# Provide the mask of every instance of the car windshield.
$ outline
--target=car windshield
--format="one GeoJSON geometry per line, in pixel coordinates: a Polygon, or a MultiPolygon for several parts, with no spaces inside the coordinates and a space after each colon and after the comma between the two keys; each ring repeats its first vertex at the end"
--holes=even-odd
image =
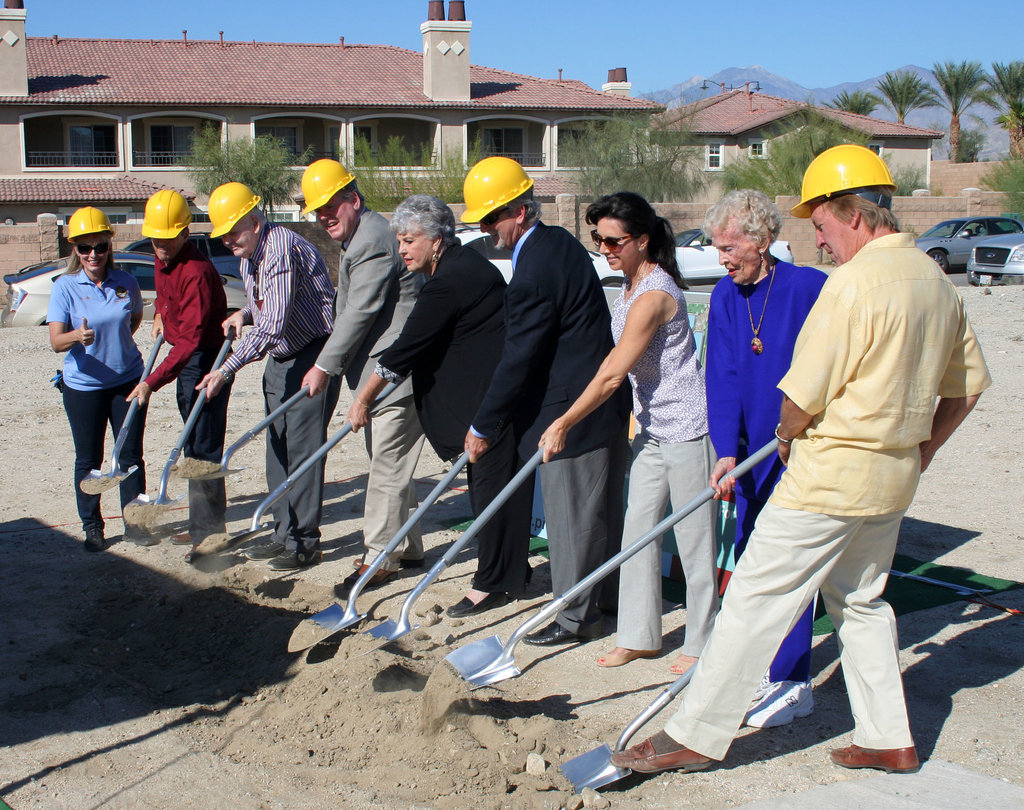
{"type": "Polygon", "coordinates": [[[925,232],[921,238],[947,238],[953,236],[963,225],[966,220],[953,220],[940,223],[925,232]]]}

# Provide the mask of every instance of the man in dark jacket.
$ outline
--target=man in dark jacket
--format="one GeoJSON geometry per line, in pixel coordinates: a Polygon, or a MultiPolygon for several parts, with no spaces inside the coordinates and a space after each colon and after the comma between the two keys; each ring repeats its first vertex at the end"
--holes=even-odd
{"type": "MultiPolygon", "coordinates": [[[[478,222],[498,247],[512,250],[513,275],[505,296],[506,337],[501,360],[466,437],[465,446],[474,462],[507,423],[516,432],[521,460],[533,456],[544,429],[584,390],[613,345],[607,304],[588,252],[568,231],[539,222],[540,205],[531,198],[533,182],[515,160],[492,156],[473,166],[463,186],[467,209],[462,221],[478,222]]],[[[579,424],[570,435],[563,453],[539,469],[551,557],[553,591],[556,598],[618,551],[622,526],[622,488],[628,452],[624,428],[630,407],[628,390],[623,388],[579,424]]],[[[588,591],[567,604],[554,622],[525,638],[529,644],[546,645],[569,643],[601,633],[596,592],[588,591]]]]}

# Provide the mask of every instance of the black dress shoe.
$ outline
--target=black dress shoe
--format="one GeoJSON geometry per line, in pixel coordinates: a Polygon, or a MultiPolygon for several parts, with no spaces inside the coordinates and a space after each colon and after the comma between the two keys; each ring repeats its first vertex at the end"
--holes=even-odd
{"type": "Polygon", "coordinates": [[[537,646],[551,646],[578,642],[582,639],[578,634],[563,627],[555,621],[538,631],[527,635],[524,639],[525,643],[537,646]]]}
{"type": "Polygon", "coordinates": [[[509,600],[508,594],[504,592],[495,592],[489,594],[477,603],[473,603],[469,598],[464,598],[459,602],[449,607],[445,612],[449,617],[458,618],[477,614],[506,605],[509,600]]]}

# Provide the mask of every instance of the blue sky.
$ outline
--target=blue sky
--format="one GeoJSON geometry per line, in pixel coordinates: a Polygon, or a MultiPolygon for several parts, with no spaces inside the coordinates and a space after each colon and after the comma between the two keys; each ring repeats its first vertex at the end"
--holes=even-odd
{"type": "MultiPolygon", "coordinates": [[[[990,10],[974,15],[970,6],[945,0],[861,0],[837,3],[798,0],[781,4],[740,0],[720,5],[665,0],[564,2],[466,0],[467,16],[473,23],[471,50],[473,63],[549,78],[557,78],[558,70],[598,88],[606,79],[608,68],[626,66],[635,94],[665,88],[696,75],[710,75],[726,67],[758,65],[809,88],[859,81],[908,64],[930,67],[936,61],[976,59],[988,70],[992,61],[1023,59],[1024,4],[1016,0],[981,7],[990,10]]],[[[420,50],[419,23],[426,19],[427,0],[171,0],[103,0],[99,3],[64,0],[25,0],[29,35],[177,39],[186,28],[191,39],[216,39],[222,29],[227,40],[334,42],[343,35],[348,43],[387,44],[420,50]]]]}

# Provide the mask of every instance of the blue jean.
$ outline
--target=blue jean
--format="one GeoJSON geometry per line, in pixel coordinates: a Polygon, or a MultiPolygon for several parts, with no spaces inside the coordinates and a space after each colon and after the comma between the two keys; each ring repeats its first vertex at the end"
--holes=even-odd
{"type": "MultiPolygon", "coordinates": [[[[78,390],[64,385],[63,400],[72,433],[75,450],[74,483],[78,513],[84,530],[96,528],[102,530],[104,525],[100,505],[100,496],[83,493],[79,484],[94,469],[104,469],[104,443],[108,423],[115,440],[130,406],[125,397],[134,389],[137,380],[113,388],[94,390],[78,390]]],[[[146,489],[145,471],[143,457],[143,437],[147,408],[143,406],[134,418],[120,453],[119,466],[125,470],[136,464],[139,469],[120,483],[120,502],[122,508],[146,489]]]]}

